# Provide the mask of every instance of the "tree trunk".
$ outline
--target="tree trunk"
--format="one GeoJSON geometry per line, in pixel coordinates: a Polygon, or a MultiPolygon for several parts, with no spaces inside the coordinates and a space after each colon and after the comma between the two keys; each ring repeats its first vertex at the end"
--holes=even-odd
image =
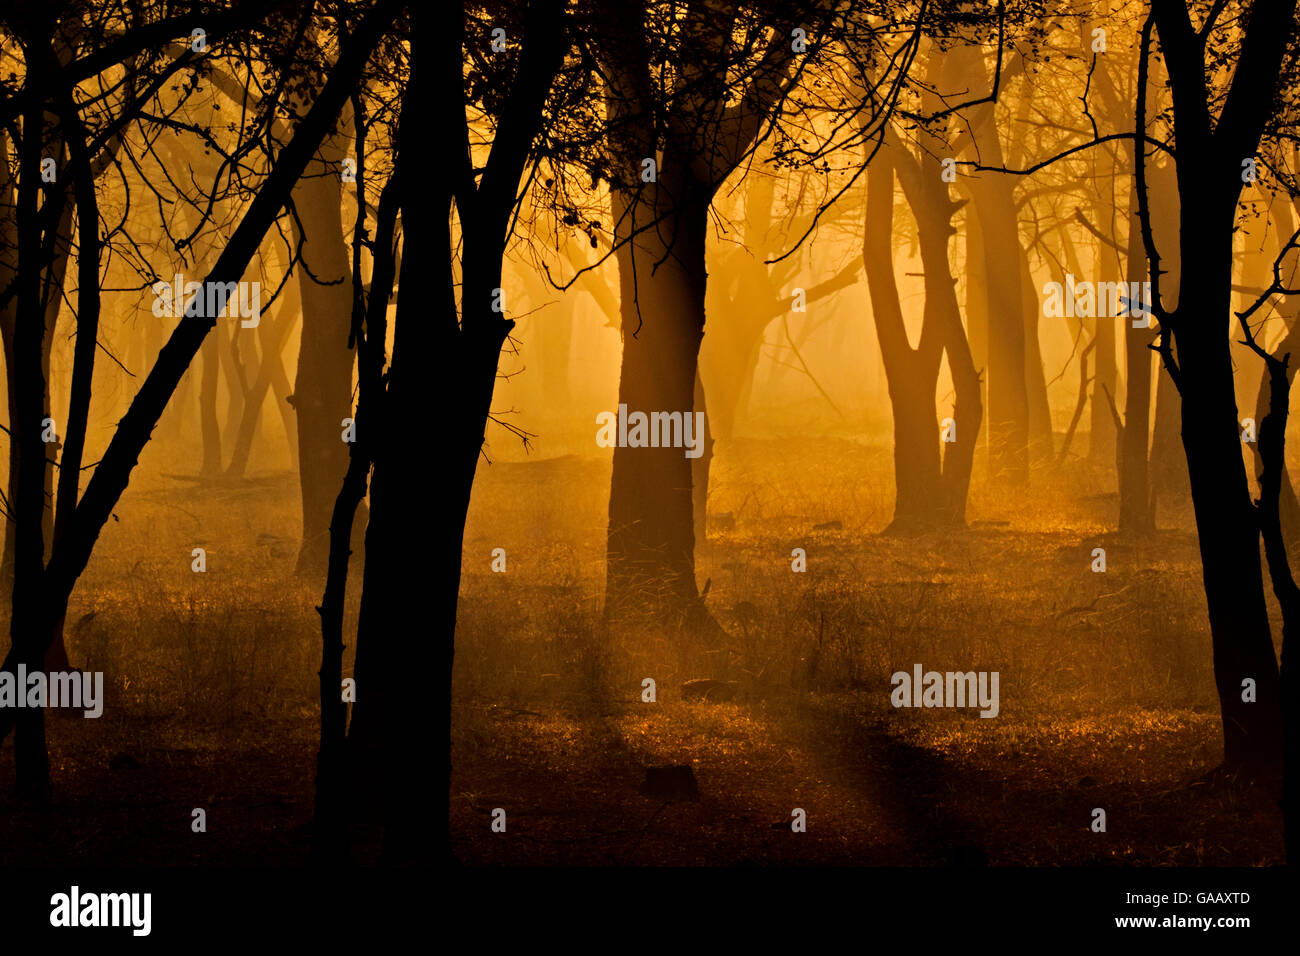
{"type": "Polygon", "coordinates": [[[293,284],[288,284],[276,304],[274,316],[263,315],[258,327],[262,354],[258,372],[243,407],[230,462],[226,470],[227,477],[242,478],[246,471],[258,423],[262,413],[268,393],[277,379],[284,379],[282,353],[287,339],[298,319],[296,308],[298,301],[293,284]]]}
{"type": "MultiPolygon", "coordinates": [[[[988,290],[987,385],[987,408],[991,477],[1014,486],[1026,484],[1029,476],[1029,392],[1026,379],[1027,357],[1023,292],[1019,267],[1021,251],[1012,177],[994,172],[981,171],[963,178],[973,198],[980,229],[980,244],[984,252],[983,271],[988,290]]],[[[974,151],[981,163],[994,167],[1003,166],[1003,153],[992,104],[982,104],[971,109],[970,120],[974,151]]],[[[954,50],[949,56],[958,59],[957,75],[967,77],[972,89],[986,87],[988,80],[984,53],[977,45],[954,50]]]]}
{"type": "Polygon", "coordinates": [[[1272,358],[1266,360],[1265,388],[1269,391],[1268,410],[1261,420],[1259,438],[1261,467],[1260,480],[1259,520],[1272,586],[1282,612],[1283,638],[1279,684],[1282,709],[1284,750],[1283,754],[1282,799],[1286,860],[1293,863],[1300,858],[1300,734],[1300,703],[1296,696],[1294,649],[1300,622],[1300,589],[1296,585],[1283,532],[1281,505],[1282,484],[1286,476],[1285,437],[1293,372],[1286,361],[1272,358]]]}
{"type": "Polygon", "coordinates": [[[297,567],[299,575],[324,575],[328,563],[329,531],[336,495],[348,466],[348,445],[343,439],[343,420],[351,416],[354,355],[348,344],[352,305],[351,274],[342,217],[342,186],[338,168],[346,148],[346,138],[336,132],[326,140],[291,195],[298,216],[291,219],[295,244],[302,242],[302,260],[296,264],[302,309],[302,325],[293,406],[297,414],[299,474],[302,502],[302,538],[297,567]]]}
{"type": "Polygon", "coordinates": [[[940,164],[928,149],[919,163],[890,131],[887,150],[880,150],[869,169],[864,255],[881,353],[885,363],[894,420],[896,500],[892,531],[964,526],[966,505],[982,411],[978,376],[962,324],[949,257],[949,241],[954,232],[951,220],[961,205],[929,184],[940,180],[940,164]],[[892,242],[894,167],[916,220],[925,291],[922,325],[917,348],[910,347],[894,277],[892,242]],[[957,398],[951,427],[940,428],[935,394],[942,356],[946,349],[957,398]]]}
{"type": "Polygon", "coordinates": [[[885,369],[893,417],[895,488],[895,514],[888,530],[892,532],[914,532],[936,525],[935,505],[940,499],[939,486],[942,466],[935,394],[942,353],[933,322],[924,322],[917,347],[910,346],[896,283],[893,256],[894,162],[902,147],[892,141],[873,158],[867,170],[868,188],[864,237],[864,259],[875,327],[885,369]]]}
{"type": "MultiPolygon", "coordinates": [[[[618,401],[629,413],[680,413],[683,419],[693,414],[700,344],[704,333],[705,251],[709,190],[678,171],[672,184],[649,183],[638,201],[616,190],[614,197],[616,222],[631,223],[629,205],[636,206],[635,222],[642,225],[665,213],[669,218],[619,246],[623,348],[618,401]]],[[[621,444],[614,449],[609,508],[606,597],[606,612],[611,618],[642,617],[678,622],[699,619],[704,612],[695,578],[692,461],[683,447],[631,447],[621,444]]]]}
{"type": "MultiPolygon", "coordinates": [[[[11,629],[13,644],[0,669],[12,675],[19,664],[38,669],[80,574],[84,571],[98,537],[127,486],[137,461],[182,377],[215,324],[213,318],[191,318],[179,322],[122,417],[71,518],[68,529],[41,574],[38,516],[42,496],[41,455],[24,455],[18,490],[14,601],[11,629]]],[[[279,155],[204,283],[238,281],[347,97],[383,34],[390,30],[401,7],[395,0],[380,0],[344,42],[341,55],[320,94],[279,155]]],[[[40,330],[36,323],[22,321],[39,301],[41,272],[35,201],[40,176],[41,138],[33,136],[24,143],[17,215],[18,230],[19,320],[15,338],[15,371],[22,374],[17,438],[26,448],[40,445],[39,388],[32,389],[33,370],[39,370],[40,330]]],[[[18,721],[12,708],[0,708],[0,742],[18,721]]],[[[35,89],[43,89],[40,69],[34,69],[25,80],[35,89]]],[[[35,128],[29,117],[40,105],[28,108],[25,128],[35,128]]],[[[24,757],[24,764],[36,762],[37,756],[24,757]]],[[[25,755],[36,752],[20,742],[25,755]]]]}
{"type": "Polygon", "coordinates": [[[1194,289],[1184,284],[1175,332],[1182,400],[1182,433],[1198,533],[1213,644],[1214,672],[1223,714],[1226,765],[1231,768],[1255,767],[1276,759],[1280,753],[1279,676],[1264,597],[1260,558],[1260,537],[1243,462],[1229,341],[1224,322],[1230,313],[1231,259],[1231,219],[1222,215],[1217,232],[1202,211],[1189,211],[1184,224],[1183,276],[1193,276],[1194,289]],[[1247,678],[1255,681],[1257,702],[1243,702],[1243,683],[1247,678]]]}
{"type": "MultiPolygon", "coordinates": [[[[1124,426],[1121,451],[1119,531],[1144,535],[1155,529],[1148,471],[1148,448],[1150,435],[1151,385],[1153,354],[1150,346],[1154,340],[1149,311],[1146,315],[1147,327],[1133,328],[1134,313],[1121,316],[1124,330],[1127,378],[1124,426]]],[[[1138,218],[1136,184],[1130,189],[1129,206],[1130,211],[1126,265],[1126,282],[1131,296],[1134,285],[1146,281],[1147,271],[1138,218]]],[[[1099,325],[1113,326],[1113,320],[1098,316],[1099,325]]],[[[1149,308],[1151,304],[1144,301],[1143,306],[1149,308]]]]}
{"type": "Polygon", "coordinates": [[[701,456],[692,460],[692,502],[696,549],[707,548],[707,521],[709,482],[714,442],[709,422],[708,406],[702,379],[697,368],[694,392],[694,409],[703,413],[704,432],[700,437],[701,444],[701,456]]]}
{"type": "Polygon", "coordinates": [[[220,364],[218,332],[204,342],[201,352],[201,367],[202,375],[199,395],[200,429],[203,449],[200,476],[213,477],[220,473],[222,456],[220,428],[217,407],[220,364]]]}
{"type": "MultiPolygon", "coordinates": [[[[965,212],[965,311],[968,346],[974,366],[980,376],[980,390],[981,408],[987,407],[987,383],[985,373],[988,367],[989,293],[986,272],[986,254],[978,215],[973,205],[967,205],[965,212]]],[[[976,449],[987,466],[988,430],[982,429],[978,438],[976,449]]]]}
{"type": "Polygon", "coordinates": [[[1025,375],[1027,406],[1027,425],[1029,440],[1029,458],[1032,463],[1046,463],[1052,460],[1054,452],[1054,436],[1039,334],[1041,310],[1029,266],[1028,252],[1017,241],[1020,277],[1021,311],[1024,318],[1025,375]]]}

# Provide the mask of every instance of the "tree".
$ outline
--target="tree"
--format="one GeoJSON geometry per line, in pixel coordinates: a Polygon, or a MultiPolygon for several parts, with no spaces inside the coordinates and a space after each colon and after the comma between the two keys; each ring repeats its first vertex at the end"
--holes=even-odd
{"type": "MultiPolygon", "coordinates": [[[[46,562],[42,553],[43,469],[41,344],[45,331],[38,300],[47,265],[41,250],[49,229],[48,214],[38,203],[45,136],[30,134],[43,128],[42,117],[49,103],[60,113],[66,132],[84,127],[73,91],[78,80],[119,63],[151,42],[158,44],[192,28],[190,18],[162,19],[143,25],[121,39],[101,38],[103,45],[56,70],[49,55],[58,8],[31,8],[20,21],[8,23],[22,41],[27,65],[21,88],[0,103],[0,115],[21,115],[25,134],[21,139],[17,212],[18,266],[15,278],[18,316],[10,374],[17,378],[18,397],[14,439],[20,444],[20,466],[13,510],[16,524],[11,647],[0,668],[12,674],[20,664],[37,671],[56,634],[72,591],[90,557],[99,534],[127,486],[139,456],[184,373],[218,319],[214,316],[186,316],[179,322],[119,424],[78,502],[58,502],[71,513],[46,562]]],[[[207,275],[205,284],[238,282],[355,85],[374,48],[400,11],[398,0],[379,0],[349,35],[333,71],[245,211],[237,229],[207,275]]],[[[19,787],[38,799],[49,791],[49,764],[45,748],[43,709],[24,709],[15,745],[19,787]]],[[[88,206],[90,192],[84,182],[79,189],[84,263],[77,322],[88,322],[98,309],[99,283],[85,281],[99,265],[94,250],[98,218],[88,206]]],[[[88,401],[90,368],[85,360],[74,371],[70,393],[77,402],[88,401]]],[[[95,137],[96,144],[136,118],[133,108],[113,118],[95,137]]],[[[88,144],[80,161],[73,155],[70,176],[93,183],[86,161],[96,153],[88,144]]],[[[171,60],[150,82],[158,84],[193,61],[189,56],[171,60]]],[[[224,30],[246,25],[251,14],[246,9],[237,16],[215,17],[224,30]]],[[[0,709],[0,741],[15,725],[15,710],[0,709]]],[[[95,351],[86,344],[78,354],[93,356],[95,351]]]]}
{"type": "MultiPolygon", "coordinates": [[[[515,225],[521,179],[534,161],[539,134],[568,109],[567,95],[582,99],[586,72],[576,67],[555,100],[550,97],[569,48],[569,26],[562,0],[531,0],[522,11],[492,6],[473,36],[466,31],[472,13],[465,4],[435,22],[428,8],[411,8],[411,58],[393,170],[379,202],[378,242],[370,300],[361,319],[362,392],[356,414],[357,438],[331,526],[330,576],[322,606],[322,767],[337,767],[341,728],[336,662],[342,651],[341,615],[350,513],[370,472],[370,504],[357,636],[357,701],[348,735],[351,773],[375,778],[382,801],[384,859],[392,863],[426,861],[428,850],[447,860],[450,760],[443,762],[450,740],[451,684],[465,519],[488,420],[501,350],[514,324],[503,306],[502,262],[515,225]],[[443,486],[437,498],[428,494],[427,477],[411,463],[410,436],[420,434],[436,426],[443,486]],[[391,361],[383,368],[382,355],[394,216],[401,215],[401,259],[391,361]],[[410,759],[408,734],[420,727],[434,743],[433,828],[412,808],[427,801],[424,763],[410,759]],[[493,66],[484,55],[492,28],[505,30],[508,59],[493,66]],[[452,147],[428,155],[420,131],[441,129],[452,147]],[[475,140],[482,130],[467,113],[482,108],[491,122],[491,144],[475,140]],[[413,691],[412,674],[434,675],[434,694],[413,691]],[[426,548],[427,560],[410,560],[406,545],[426,548]],[[484,66],[465,75],[466,54],[484,66]],[[412,622],[421,622],[419,635],[403,639],[412,622]],[[423,175],[431,160],[439,164],[434,177],[423,175]]],[[[337,837],[337,826],[318,807],[317,838],[337,837]]],[[[331,768],[317,798],[330,800],[339,775],[331,768]]]]}
{"type": "Polygon", "coordinates": [[[629,412],[671,414],[684,424],[676,447],[615,447],[610,496],[605,609],[611,619],[645,616],[710,631],[717,627],[700,599],[694,572],[695,522],[692,463],[683,451],[684,430],[699,406],[698,363],[705,322],[705,248],[710,207],[715,191],[749,154],[769,116],[790,88],[800,11],[782,3],[768,10],[736,2],[691,3],[679,24],[670,9],[640,0],[632,5],[597,7],[594,20],[597,53],[607,81],[606,101],[611,126],[609,176],[621,286],[623,352],[618,403],[629,412]]]}
{"type": "Polygon", "coordinates": [[[1232,241],[1238,201],[1243,185],[1243,158],[1254,157],[1272,115],[1294,25],[1295,0],[1253,4],[1238,41],[1217,39],[1213,34],[1227,3],[1215,3],[1195,28],[1186,5],[1168,0],[1151,0],[1149,15],[1143,27],[1137,98],[1137,130],[1145,129],[1146,79],[1153,29],[1158,35],[1169,74],[1180,213],[1180,279],[1176,308],[1165,309],[1161,292],[1161,267],[1146,200],[1145,157],[1138,164],[1138,198],[1143,238],[1152,278],[1153,312],[1160,323],[1160,355],[1182,398],[1182,432],[1198,534],[1213,645],[1214,671],[1224,718],[1225,769],[1256,774],[1275,766],[1281,752],[1280,682],[1264,598],[1259,552],[1260,530],[1252,506],[1242,456],[1230,350],[1224,324],[1231,311],[1232,241]],[[1224,52],[1236,60],[1225,92],[1221,97],[1214,83],[1224,52]],[[1242,692],[1251,681],[1257,698],[1242,692]]]}
{"type": "MultiPolygon", "coordinates": [[[[896,500],[892,530],[903,532],[964,525],[966,502],[982,415],[980,381],[962,323],[948,252],[954,214],[965,204],[952,199],[945,184],[935,131],[922,132],[919,158],[913,155],[891,128],[885,127],[886,148],[876,155],[869,168],[864,253],[875,324],[888,381],[893,416],[896,500]],[[925,278],[925,306],[917,347],[910,346],[894,274],[892,239],[895,170],[916,220],[925,278]],[[952,424],[946,427],[939,423],[935,395],[941,362],[946,352],[957,393],[952,424]]],[[[932,52],[931,69],[936,74],[939,55],[932,52]]],[[[943,89],[941,76],[931,75],[935,88],[943,89]]]]}

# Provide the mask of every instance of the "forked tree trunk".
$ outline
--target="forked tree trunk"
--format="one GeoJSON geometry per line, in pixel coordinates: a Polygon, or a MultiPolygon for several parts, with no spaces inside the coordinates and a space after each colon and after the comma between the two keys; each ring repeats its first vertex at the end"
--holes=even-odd
{"type": "Polygon", "coordinates": [[[275,306],[274,315],[263,316],[258,328],[261,342],[261,360],[242,412],[230,461],[225,472],[227,477],[242,478],[246,471],[257,428],[267,397],[277,379],[283,380],[285,376],[282,361],[282,352],[289,334],[299,319],[296,310],[299,300],[294,283],[286,286],[275,306]]]}
{"type": "Polygon", "coordinates": [[[889,531],[917,531],[935,525],[935,505],[940,499],[939,484],[942,470],[935,390],[943,352],[934,322],[924,322],[917,347],[910,346],[895,279],[893,255],[894,159],[900,148],[892,142],[872,159],[867,171],[868,188],[864,240],[864,259],[875,327],[885,369],[893,418],[895,481],[895,510],[889,531]]]}
{"type": "Polygon", "coordinates": [[[894,419],[896,503],[892,531],[964,526],[966,506],[982,412],[980,383],[962,322],[949,256],[953,217],[962,206],[933,184],[942,182],[939,161],[928,151],[918,163],[892,133],[868,170],[868,197],[864,255],[878,336],[885,365],[894,419]],[[916,220],[925,291],[921,333],[915,350],[909,344],[895,281],[892,248],[894,167],[916,220]],[[945,427],[939,420],[936,391],[942,356],[946,351],[956,394],[953,422],[945,427]]]}

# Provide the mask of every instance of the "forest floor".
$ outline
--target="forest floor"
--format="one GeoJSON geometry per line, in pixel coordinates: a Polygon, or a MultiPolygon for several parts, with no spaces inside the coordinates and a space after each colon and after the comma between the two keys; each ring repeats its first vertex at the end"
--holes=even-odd
{"type": "MultiPolygon", "coordinates": [[[[710,608],[729,636],[721,646],[695,646],[660,633],[610,640],[600,623],[608,460],[570,457],[481,466],[466,537],[453,718],[452,837],[465,864],[1267,865],[1281,862],[1281,823],[1274,794],[1228,781],[1198,782],[1222,755],[1196,542],[1185,511],[1161,515],[1157,534],[1135,541],[1108,532],[1116,505],[1105,469],[1036,474],[1027,496],[977,484],[965,533],[904,539],[879,534],[890,518],[892,471],[887,449],[838,441],[720,443],[710,499],[710,535],[698,561],[710,608]],[[892,708],[889,675],[919,663],[927,670],[1000,672],[1000,714],[987,720],[970,710],[892,708]],[[699,787],[699,801],[641,795],[647,766],[690,765],[699,787]],[[732,700],[684,701],[681,684],[699,678],[731,682],[732,700]],[[807,550],[807,572],[790,570],[794,547],[807,550]],[[507,573],[490,570],[496,547],[507,550],[507,573]],[[643,678],[656,680],[657,701],[642,702],[643,678]],[[1107,572],[1091,571],[1096,547],[1106,549],[1107,572]],[[491,830],[494,809],[506,811],[506,833],[491,830]],[[792,832],[793,810],[804,810],[807,832],[792,832]],[[1091,830],[1096,808],[1106,811],[1106,833],[1091,830]]],[[[0,749],[0,866],[79,864],[301,864],[307,855],[317,729],[318,583],[295,579],[296,479],[284,473],[200,486],[158,474],[132,485],[99,547],[69,609],[68,644],[74,666],[105,672],[108,699],[102,719],[56,716],[48,722],[55,803],[39,810],[14,803],[12,745],[0,749]],[[208,572],[190,571],[192,547],[208,549],[208,572]],[[192,809],[206,809],[207,832],[192,831],[192,809]]],[[[375,834],[358,828],[354,849],[359,861],[373,859],[375,834]]]]}
{"type": "Polygon", "coordinates": [[[1106,488],[1114,473],[1077,460],[1058,473],[1037,473],[1028,495],[977,484],[964,533],[900,538],[880,534],[892,516],[892,463],[887,449],[844,442],[792,440],[720,444],[711,483],[709,539],[696,564],[710,608],[730,637],[719,646],[694,646],[660,633],[612,639],[600,622],[607,462],[570,458],[485,468],[467,536],[457,673],[452,821],[456,852],[471,864],[1267,865],[1281,862],[1281,823],[1275,791],[1204,776],[1222,760],[1222,744],[1197,546],[1187,509],[1160,515],[1160,532],[1136,540],[1111,533],[1118,501],[1106,488]],[[897,709],[890,705],[890,675],[919,663],[927,670],[1000,672],[1000,713],[990,720],[964,709],[897,709]],[[692,766],[700,800],[643,796],[646,767],[692,766]],[[735,698],[716,702],[683,699],[682,684],[695,679],[727,681],[735,698]],[[506,574],[490,571],[491,551],[499,546],[509,555],[506,574]],[[792,549],[807,553],[807,571],[792,571],[792,549]],[[793,810],[805,810],[806,833],[792,830],[793,810]],[[506,811],[506,833],[490,826],[496,808],[506,811]],[[646,677],[656,681],[656,702],[642,700],[646,677]],[[1096,547],[1106,551],[1106,572],[1093,572],[1096,547]],[[1106,832],[1092,830],[1096,809],[1106,813],[1106,832]]]}

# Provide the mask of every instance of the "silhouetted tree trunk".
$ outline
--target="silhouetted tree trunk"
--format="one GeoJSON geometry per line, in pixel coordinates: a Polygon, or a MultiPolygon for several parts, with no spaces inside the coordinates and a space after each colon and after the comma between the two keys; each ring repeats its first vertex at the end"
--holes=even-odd
{"type": "MultiPolygon", "coordinates": [[[[375,410],[384,404],[383,379],[387,333],[387,311],[393,288],[395,263],[394,250],[401,179],[395,170],[382,191],[377,212],[371,285],[368,304],[360,286],[362,240],[365,236],[366,216],[359,216],[354,233],[353,262],[353,306],[350,341],[357,348],[359,373],[356,440],[349,446],[349,463],[332,514],[325,590],[319,610],[322,630],[322,660],[319,672],[321,718],[315,794],[312,854],[317,862],[337,861],[347,857],[348,841],[346,806],[348,773],[347,760],[347,705],[341,694],[345,598],[356,516],[365,494],[375,450],[372,444],[371,423],[374,417],[376,436],[383,428],[375,410]]],[[[364,133],[358,133],[356,194],[364,197],[365,177],[364,133]]]]}
{"type": "MultiPolygon", "coordinates": [[[[1278,508],[1281,532],[1291,564],[1300,558],[1300,504],[1287,469],[1283,466],[1278,477],[1278,508]]],[[[1300,358],[1300,306],[1291,301],[1285,301],[1278,306],[1278,312],[1286,323],[1287,333],[1273,350],[1274,355],[1300,358]]],[[[1274,219],[1279,255],[1284,251],[1284,245],[1296,229],[1291,200],[1279,196],[1272,205],[1271,214],[1274,219]]],[[[1267,372],[1261,378],[1256,396],[1253,417],[1261,425],[1268,413],[1272,392],[1270,376],[1267,372]]],[[[1257,469],[1261,471],[1265,467],[1262,445],[1258,441],[1251,445],[1257,469]]]]}
{"type": "MultiPolygon", "coordinates": [[[[1181,447],[1181,398],[1171,376],[1160,375],[1156,387],[1156,406],[1150,454],[1150,478],[1153,503],[1152,516],[1154,521],[1160,499],[1186,502],[1191,495],[1186,459],[1181,447]]],[[[1163,288],[1165,297],[1175,301],[1180,284],[1181,266],[1179,255],[1179,201],[1176,177],[1171,164],[1155,165],[1150,170],[1148,190],[1152,230],[1157,245],[1161,252],[1161,266],[1165,271],[1163,288]]]]}
{"type": "Polygon", "coordinates": [[[1280,682],[1284,737],[1282,802],[1286,856],[1290,863],[1300,858],[1300,763],[1300,704],[1294,671],[1296,663],[1287,650],[1294,651],[1300,628],[1300,589],[1296,584],[1288,556],[1280,507],[1283,482],[1287,482],[1285,458],[1285,437],[1293,372],[1285,358],[1280,360],[1270,356],[1265,361],[1270,394],[1269,410],[1261,421],[1258,436],[1261,469],[1259,474],[1260,494],[1257,510],[1272,586],[1281,609],[1283,621],[1280,682]]]}
{"type": "MultiPolygon", "coordinates": [[[[17,263],[13,337],[8,369],[12,395],[11,442],[18,450],[10,506],[14,535],[10,657],[21,656],[32,670],[40,670],[53,639],[55,616],[41,626],[42,609],[37,602],[45,556],[46,490],[49,484],[46,445],[42,437],[49,410],[48,375],[49,301],[60,296],[67,253],[58,254],[71,231],[66,182],[51,190],[45,201],[55,210],[54,222],[42,222],[44,209],[37,204],[43,190],[40,163],[47,150],[62,158],[65,147],[47,126],[43,98],[34,94],[44,91],[54,54],[56,23],[52,11],[32,15],[19,27],[27,61],[23,91],[29,96],[22,114],[22,136],[18,148],[19,178],[16,203],[17,263]],[[44,267],[52,252],[51,268],[44,267]],[[53,248],[45,248],[47,235],[53,248]]],[[[18,793],[27,800],[44,801],[49,797],[49,769],[43,708],[24,708],[11,717],[12,708],[0,709],[0,721],[16,721],[15,766],[18,793]]]]}
{"type": "Polygon", "coordinates": [[[378,412],[367,438],[373,459],[356,661],[357,700],[348,739],[360,773],[374,772],[383,798],[383,859],[390,863],[421,863],[452,858],[446,821],[449,813],[451,683],[464,527],[503,345],[515,322],[494,309],[519,186],[544,119],[544,103],[564,56],[564,9],[560,0],[533,0],[526,9],[518,70],[503,100],[492,148],[476,188],[468,149],[441,151],[434,156],[446,165],[428,177],[429,153],[417,145],[428,128],[446,130],[455,142],[468,142],[463,79],[464,8],[433,23],[428,7],[411,8],[411,73],[404,95],[397,166],[403,237],[392,359],[378,412]],[[432,422],[439,423],[440,495],[429,496],[427,474],[412,466],[408,440],[432,422]],[[453,201],[462,230],[459,252],[462,286],[458,312],[452,269],[457,249],[450,230],[453,201]],[[412,758],[408,735],[416,731],[436,747],[430,760],[412,758]],[[411,674],[432,682],[433,694],[411,693],[411,674]],[[399,639],[415,619],[421,634],[414,640],[399,639]],[[426,548],[419,560],[410,560],[410,543],[426,548]],[[438,269],[437,287],[428,284],[431,269],[438,269]],[[428,764],[436,767],[430,787],[428,764]]]}
{"type": "MultiPolygon", "coordinates": [[[[1256,772],[1274,765],[1281,755],[1281,718],[1279,674],[1265,605],[1259,551],[1260,531],[1250,497],[1242,455],[1227,320],[1230,316],[1234,219],[1241,188],[1241,157],[1254,155],[1268,118],[1294,16],[1295,0],[1253,6],[1229,91],[1216,124],[1211,125],[1206,79],[1205,45],[1192,25],[1185,5],[1175,0],[1151,0],[1152,15],[1143,32],[1143,72],[1138,81],[1139,115],[1144,115],[1146,57],[1152,24],[1157,28],[1173,91],[1178,190],[1182,201],[1180,239],[1181,277],[1177,310],[1158,314],[1171,331],[1173,351],[1165,355],[1167,365],[1176,355],[1176,379],[1182,398],[1182,434],[1198,531],[1213,645],[1214,669],[1224,720],[1225,765],[1231,770],[1256,772]],[[1243,682],[1255,681],[1257,700],[1243,700],[1243,682]]],[[[1157,281],[1159,262],[1152,262],[1153,282],[1157,281]]]]}
{"type": "MultiPolygon", "coordinates": [[[[49,259],[47,274],[41,283],[41,310],[44,317],[44,336],[41,349],[42,400],[43,404],[42,421],[51,417],[49,386],[51,351],[72,244],[73,205],[70,186],[66,183],[48,199],[49,209],[43,208],[43,215],[48,215],[51,208],[58,222],[55,232],[45,242],[49,259]]],[[[42,513],[41,522],[45,545],[43,554],[47,557],[53,529],[53,465],[60,448],[58,440],[40,448],[45,461],[44,491],[49,505],[42,513]]],[[[0,337],[3,341],[6,369],[12,369],[14,337],[18,300],[15,295],[10,307],[0,312],[0,337]]],[[[3,562],[0,566],[0,579],[12,581],[16,523],[6,519],[3,562]]],[[[10,462],[8,500],[16,503],[20,449],[17,441],[11,439],[9,443],[10,462]]],[[[14,391],[16,379],[11,373],[6,378],[10,423],[16,422],[17,398],[14,391]]],[[[67,662],[66,651],[61,640],[51,648],[50,669],[61,669],[67,662]]],[[[50,132],[55,148],[63,150],[62,137],[50,132]]],[[[54,422],[55,432],[61,442],[65,432],[62,423],[54,422]]]]}
{"type": "MultiPolygon", "coordinates": [[[[1151,389],[1153,353],[1150,347],[1155,338],[1148,319],[1145,327],[1133,327],[1139,306],[1135,305],[1131,312],[1122,316],[1124,332],[1127,375],[1124,426],[1121,438],[1119,489],[1120,494],[1119,527],[1120,532],[1146,533],[1154,530],[1154,516],[1152,512],[1148,462],[1150,431],[1151,389]]],[[[1131,296],[1134,285],[1146,281],[1147,274],[1137,209],[1135,184],[1130,190],[1129,208],[1130,212],[1125,280],[1131,296]]],[[[1099,325],[1112,325],[1112,320],[1098,317],[1099,325]]]]}

